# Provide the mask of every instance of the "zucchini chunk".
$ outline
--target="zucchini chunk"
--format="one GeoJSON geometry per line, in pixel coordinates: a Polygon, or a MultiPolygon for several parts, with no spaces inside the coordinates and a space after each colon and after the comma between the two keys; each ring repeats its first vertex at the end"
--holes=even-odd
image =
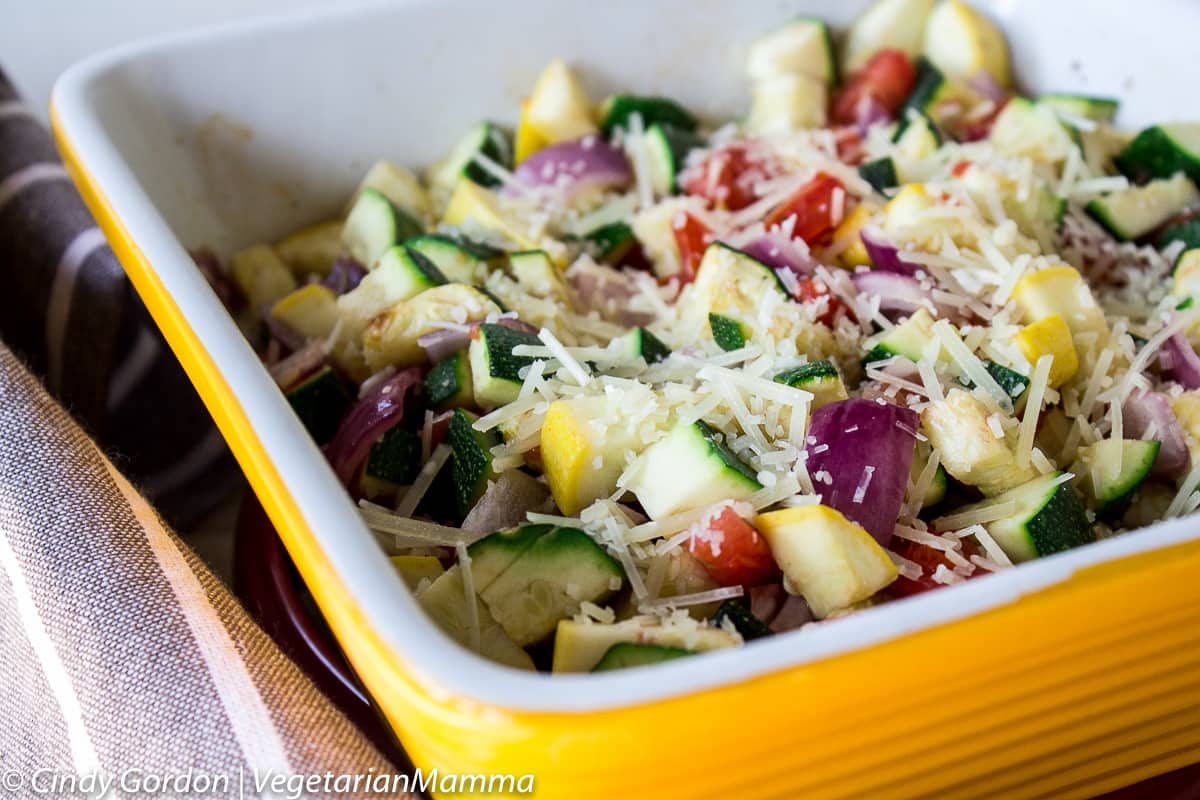
{"type": "Polygon", "coordinates": [[[381,256],[390,248],[423,232],[420,224],[398,208],[380,191],[368,187],[359,195],[347,217],[342,229],[342,240],[353,257],[369,269],[373,269],[381,256]]]}
{"type": "Polygon", "coordinates": [[[421,441],[417,434],[399,427],[393,427],[371,446],[360,477],[360,485],[368,496],[394,496],[399,486],[411,485],[421,468],[421,441]]]}
{"type": "Polygon", "coordinates": [[[1011,502],[1015,508],[1013,513],[1002,519],[984,523],[984,527],[1014,563],[1018,563],[1065,550],[1094,541],[1095,535],[1082,503],[1072,487],[1061,479],[1062,473],[1051,473],[1034,479],[980,503],[970,505],[956,511],[956,515],[1011,502]]]}
{"type": "Polygon", "coordinates": [[[934,319],[928,311],[922,308],[913,313],[909,318],[887,332],[863,358],[863,364],[869,364],[898,356],[902,356],[914,362],[920,361],[925,348],[935,337],[933,330],[934,319]]]}
{"type": "Polygon", "coordinates": [[[745,346],[748,338],[748,331],[742,323],[732,318],[710,312],[708,319],[710,328],[714,342],[724,351],[730,351],[737,350],[745,346]]]}
{"type": "Polygon", "coordinates": [[[1040,95],[1037,99],[1037,104],[1062,112],[1072,117],[1087,119],[1096,122],[1111,123],[1115,117],[1119,107],[1119,101],[1113,98],[1084,95],[1057,93],[1040,95]]]}
{"type": "Polygon", "coordinates": [[[494,408],[513,402],[517,397],[523,382],[519,374],[521,369],[533,364],[533,357],[513,355],[513,348],[519,345],[543,345],[536,335],[497,324],[483,323],[478,328],[478,338],[473,339],[469,347],[469,355],[475,399],[483,408],[494,408]]]}
{"type": "Polygon", "coordinates": [[[932,155],[942,143],[942,137],[932,119],[922,112],[910,111],[901,120],[892,139],[903,158],[909,161],[920,161],[932,155]]]}
{"type": "Polygon", "coordinates": [[[885,157],[862,164],[858,169],[859,175],[877,191],[882,194],[885,190],[893,188],[899,185],[899,181],[893,160],[889,157],[885,157]]]}
{"type": "Polygon", "coordinates": [[[703,141],[699,136],[684,129],[676,128],[666,124],[654,124],[648,128],[645,135],[649,157],[649,167],[652,188],[660,195],[666,195],[675,192],[678,187],[678,176],[683,170],[689,152],[703,145],[703,141]]]}
{"type": "MultiPolygon", "coordinates": [[[[559,622],[578,613],[582,602],[601,603],[619,588],[625,577],[621,566],[584,532],[574,528],[561,527],[542,534],[505,569],[477,592],[494,617],[513,641],[520,645],[535,644],[553,633],[559,622]]],[[[476,552],[488,541],[488,537],[475,544],[476,552]]]]}
{"type": "Polygon", "coordinates": [[[476,431],[472,424],[479,418],[474,413],[457,408],[450,420],[447,432],[447,440],[451,448],[452,456],[451,470],[455,491],[455,503],[460,516],[465,516],[480,498],[485,490],[488,481],[496,479],[497,473],[493,470],[491,448],[499,443],[499,437],[493,432],[476,431]]]}
{"type": "Polygon", "coordinates": [[[1143,182],[1152,178],[1169,178],[1181,171],[1193,181],[1200,184],[1200,123],[1174,123],[1153,126],[1140,132],[1126,148],[1114,157],[1114,162],[1121,172],[1136,182],[1143,182]]]}
{"type": "Polygon", "coordinates": [[[602,672],[651,665],[693,655],[691,651],[678,648],[649,644],[640,644],[623,642],[612,645],[592,670],[592,672],[602,672]]]}
{"type": "Polygon", "coordinates": [[[1143,186],[1134,187],[1093,199],[1084,207],[1088,214],[1120,241],[1136,239],[1158,228],[1177,214],[1200,201],[1200,190],[1182,173],[1166,179],[1156,179],[1143,186]]]}
{"type": "Polygon", "coordinates": [[[1194,251],[1200,247],[1200,215],[1187,215],[1186,217],[1167,225],[1155,238],[1154,246],[1160,249],[1165,249],[1175,242],[1180,240],[1184,243],[1186,251],[1194,251]]]}
{"type": "Polygon", "coordinates": [[[404,167],[385,160],[375,162],[367,172],[354,195],[355,199],[368,189],[376,190],[392,202],[395,207],[419,223],[428,224],[433,218],[431,203],[428,194],[416,176],[409,170],[404,167]]]}
{"type": "Polygon", "coordinates": [[[486,245],[479,244],[462,238],[454,238],[440,234],[426,234],[405,241],[403,246],[429,259],[449,282],[479,284],[486,273],[489,265],[504,256],[504,252],[486,245]]]}
{"type": "Polygon", "coordinates": [[[508,132],[489,122],[481,122],[466,133],[444,159],[431,167],[428,177],[430,184],[452,190],[463,177],[481,186],[490,187],[498,186],[502,181],[491,171],[481,166],[477,157],[482,156],[509,171],[513,165],[512,141],[508,132]]]}
{"type": "Polygon", "coordinates": [[[350,408],[351,396],[342,380],[332,368],[325,367],[289,390],[286,395],[288,401],[317,444],[324,444],[331,440],[341,421],[350,408]]]}
{"type": "Polygon", "coordinates": [[[651,519],[657,520],[685,510],[699,508],[727,499],[741,500],[762,488],[753,471],[735,456],[723,442],[717,440],[715,431],[702,421],[675,426],[666,436],[645,451],[641,464],[629,486],[651,519]]]}
{"type": "Polygon", "coordinates": [[[697,129],[697,120],[693,115],[677,103],[669,98],[619,94],[607,98],[600,107],[601,131],[605,137],[609,137],[617,128],[628,128],[630,119],[635,114],[639,115],[644,131],[655,125],[666,125],[681,131],[691,132],[697,129]]]}
{"type": "Polygon", "coordinates": [[[837,70],[832,37],[829,26],[822,20],[809,17],[798,17],[779,28],[758,38],[750,46],[747,58],[747,71],[751,80],[764,80],[781,74],[798,73],[817,79],[829,85],[837,83],[837,70]]]}
{"type": "Polygon", "coordinates": [[[929,405],[921,412],[921,425],[931,444],[941,452],[941,461],[947,472],[962,483],[975,486],[988,496],[997,494],[1032,479],[1037,473],[1031,466],[1019,467],[1014,453],[1005,439],[997,439],[988,424],[989,410],[973,395],[955,387],[947,392],[944,400],[929,405]]]}
{"type": "Polygon", "coordinates": [[[434,408],[440,410],[451,408],[469,407],[474,405],[474,395],[468,353],[460,351],[435,364],[426,375],[424,383],[428,402],[434,408]]]}
{"type": "Polygon", "coordinates": [[[819,79],[799,73],[787,73],[758,81],[753,85],[751,109],[745,124],[747,131],[756,134],[784,133],[802,129],[821,128],[826,125],[829,100],[829,87],[819,79]]]}
{"type": "Polygon", "coordinates": [[[1079,449],[1076,463],[1070,470],[1078,476],[1080,488],[1098,515],[1107,518],[1120,515],[1128,506],[1139,486],[1149,477],[1162,443],[1155,440],[1127,440],[1106,439],[1079,449]]]}
{"type": "Polygon", "coordinates": [[[830,403],[847,399],[848,395],[845,386],[837,369],[828,359],[812,362],[781,372],[774,376],[774,381],[796,388],[807,390],[814,395],[810,409],[815,410],[830,403]]]}
{"type": "Polygon", "coordinates": [[[640,326],[619,338],[620,346],[632,359],[640,356],[649,364],[657,363],[666,359],[671,353],[670,349],[657,337],[646,328],[640,326]]]}
{"type": "Polygon", "coordinates": [[[623,642],[649,644],[701,652],[740,645],[738,637],[721,628],[703,627],[697,628],[663,625],[643,617],[610,624],[583,623],[570,619],[565,619],[558,623],[555,636],[552,671],[556,673],[589,672],[613,645],[623,642]]]}
{"type": "Polygon", "coordinates": [[[771,629],[757,617],[753,615],[744,602],[737,598],[731,598],[722,602],[715,613],[713,619],[714,624],[719,627],[725,619],[729,619],[732,624],[745,641],[749,641],[773,635],[771,629]]]}
{"type": "Polygon", "coordinates": [[[1036,161],[1052,163],[1064,160],[1072,147],[1078,146],[1078,131],[1066,125],[1052,109],[1044,107],[1024,98],[1017,97],[1009,101],[994,122],[990,135],[991,142],[1001,153],[1019,156],[1028,156],[1036,161]]]}

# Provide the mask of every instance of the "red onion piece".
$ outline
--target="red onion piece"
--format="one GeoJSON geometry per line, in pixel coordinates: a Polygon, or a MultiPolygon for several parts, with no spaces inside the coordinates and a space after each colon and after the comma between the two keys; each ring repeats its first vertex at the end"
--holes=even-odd
{"type": "Polygon", "coordinates": [[[781,584],[777,583],[771,583],[749,588],[748,593],[751,614],[767,624],[771,622],[779,612],[787,596],[781,584]]]}
{"type": "Polygon", "coordinates": [[[460,526],[463,530],[475,533],[489,533],[525,523],[527,512],[541,510],[549,497],[549,491],[547,487],[531,476],[518,470],[507,470],[490,484],[475,505],[468,513],[460,526]]]}
{"type": "Polygon", "coordinates": [[[839,511],[849,519],[863,526],[881,545],[886,546],[891,539],[903,502],[913,456],[918,417],[914,410],[858,397],[825,405],[813,413],[808,431],[807,466],[816,492],[821,495],[823,504],[839,511]]]}
{"type": "Polygon", "coordinates": [[[222,267],[219,258],[209,248],[197,248],[190,253],[197,266],[225,308],[232,310],[236,310],[244,304],[244,300],[239,289],[222,267]]]}
{"type": "MultiPolygon", "coordinates": [[[[532,154],[515,169],[514,177],[517,182],[531,188],[547,188],[556,190],[569,197],[585,190],[601,190],[620,189],[632,180],[632,172],[624,153],[596,135],[589,135],[580,139],[548,146],[532,154]]],[[[520,190],[513,187],[506,187],[504,193],[511,194],[520,190]]]]}
{"type": "Polygon", "coordinates": [[[608,266],[592,263],[582,258],[567,273],[580,311],[595,311],[605,318],[630,327],[650,324],[655,318],[653,314],[629,309],[624,301],[634,296],[637,291],[632,278],[620,271],[608,266]]]}
{"type": "MultiPolygon", "coordinates": [[[[537,335],[540,331],[537,327],[514,317],[499,317],[493,322],[497,325],[515,330],[537,335]]],[[[478,327],[478,322],[477,324],[472,327],[478,327]]]]}
{"type": "Polygon", "coordinates": [[[765,233],[741,248],[743,252],[774,269],[786,269],[798,275],[811,276],[815,270],[815,263],[801,240],[793,240],[779,233],[765,233]]]}
{"type": "Polygon", "coordinates": [[[1174,479],[1186,474],[1190,466],[1190,456],[1182,428],[1166,396],[1156,392],[1141,391],[1131,394],[1122,405],[1122,417],[1125,438],[1142,439],[1152,423],[1155,429],[1154,439],[1162,443],[1151,473],[1157,477],[1174,479]]]}
{"type": "Polygon", "coordinates": [[[979,69],[966,81],[969,87],[987,99],[997,103],[1007,98],[1007,93],[987,69],[979,69]]]}
{"type": "Polygon", "coordinates": [[[874,270],[853,273],[852,280],[858,292],[879,297],[881,312],[898,312],[902,314],[911,314],[919,308],[928,306],[932,298],[932,292],[925,288],[913,277],[892,272],[874,270]]]}
{"type": "Polygon", "coordinates": [[[437,329],[418,336],[417,342],[431,362],[439,362],[459,351],[468,348],[470,340],[470,327],[445,328],[437,329]]]}
{"type": "Polygon", "coordinates": [[[337,259],[331,267],[329,273],[319,282],[334,291],[338,295],[342,295],[356,288],[368,271],[357,261],[348,257],[342,257],[337,259]]]}
{"type": "Polygon", "coordinates": [[[1195,389],[1200,388],[1200,360],[1185,333],[1180,331],[1169,337],[1164,343],[1160,351],[1160,362],[1164,369],[1168,371],[1175,380],[1187,389],[1195,389]]]}
{"type": "Polygon", "coordinates": [[[898,248],[885,238],[882,232],[865,226],[860,233],[860,237],[866,249],[875,270],[912,276],[921,271],[918,265],[912,264],[901,259],[898,248]]]}
{"type": "Polygon", "coordinates": [[[882,122],[892,122],[893,116],[887,107],[869,91],[861,95],[854,109],[854,123],[861,136],[866,137],[871,127],[882,122]]]}
{"type": "Polygon", "coordinates": [[[815,620],[805,598],[799,596],[787,595],[778,612],[769,624],[769,628],[775,633],[782,633],[799,628],[815,620]]]}
{"type": "Polygon", "coordinates": [[[269,367],[270,374],[280,388],[286,391],[324,366],[327,355],[323,341],[313,341],[279,361],[269,367]]]}
{"type": "Polygon", "coordinates": [[[307,338],[274,316],[271,312],[272,304],[266,304],[261,308],[260,313],[270,336],[277,341],[287,352],[297,352],[306,346],[307,338]]]}
{"type": "Polygon", "coordinates": [[[358,401],[342,421],[326,450],[327,459],[342,482],[349,485],[356,470],[366,458],[371,447],[380,437],[404,418],[408,393],[420,385],[422,378],[421,369],[414,367],[399,372],[358,401]]]}

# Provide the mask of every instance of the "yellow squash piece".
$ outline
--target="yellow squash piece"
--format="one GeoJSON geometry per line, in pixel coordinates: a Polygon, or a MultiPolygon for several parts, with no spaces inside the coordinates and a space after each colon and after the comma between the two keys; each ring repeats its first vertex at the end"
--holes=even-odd
{"type": "Polygon", "coordinates": [[[836,260],[840,266],[851,269],[858,266],[871,266],[871,261],[861,237],[861,230],[871,217],[871,211],[864,205],[860,204],[845,216],[834,232],[833,239],[835,243],[851,240],[851,244],[839,253],[836,260]]]}
{"type": "Polygon", "coordinates": [[[341,238],[342,220],[331,220],[303,228],[285,237],[274,246],[276,253],[296,275],[302,276],[314,273],[327,274],[331,266],[345,251],[341,238]]]}
{"type": "Polygon", "coordinates": [[[797,130],[825,127],[826,122],[826,109],[828,105],[828,89],[824,81],[807,75],[786,73],[759,80],[755,84],[752,91],[752,108],[746,123],[747,130],[754,134],[786,133],[797,130]]]}
{"type": "Polygon", "coordinates": [[[1013,295],[1026,323],[1033,323],[1055,314],[1059,315],[1070,330],[1076,351],[1080,375],[1090,375],[1099,353],[1109,342],[1109,330],[1104,313],[1095,300],[1086,282],[1076,269],[1067,265],[1059,265],[1025,275],[1014,287],[1013,295]]]}
{"type": "Polygon", "coordinates": [[[447,284],[431,288],[380,313],[368,324],[362,336],[362,349],[367,367],[375,372],[387,366],[406,367],[426,362],[425,351],[416,343],[419,337],[438,328],[438,323],[454,322],[463,323],[483,320],[490,314],[500,314],[500,309],[493,301],[474,288],[463,284],[447,284]]]}
{"type": "Polygon", "coordinates": [[[908,183],[887,204],[884,209],[882,227],[892,241],[901,244],[911,244],[922,250],[934,250],[940,247],[941,236],[947,236],[960,246],[973,244],[973,238],[967,235],[960,221],[952,218],[931,218],[929,213],[937,204],[921,183],[908,183]]]}
{"type": "Polygon", "coordinates": [[[537,240],[505,205],[498,195],[468,179],[461,179],[458,183],[443,215],[442,224],[458,226],[471,222],[500,234],[525,249],[536,249],[540,246],[537,240]]]}
{"type": "Polygon", "coordinates": [[[1057,389],[1071,379],[1076,374],[1079,364],[1069,327],[1061,315],[1056,313],[1047,316],[1021,329],[1016,336],[1016,341],[1023,354],[1033,367],[1042,356],[1051,355],[1053,359],[1049,374],[1048,386],[1057,389]]]}
{"type": "Polygon", "coordinates": [[[293,291],[275,303],[271,310],[272,317],[309,339],[319,339],[329,336],[337,322],[337,306],[335,293],[327,287],[316,283],[306,285],[293,291]]]}
{"type": "Polygon", "coordinates": [[[845,38],[842,50],[842,67],[844,75],[849,75],[867,62],[874,54],[883,49],[900,49],[913,58],[920,54],[926,22],[934,4],[934,0],[878,0],[853,23],[845,38]]]}
{"type": "Polygon", "coordinates": [[[535,130],[529,119],[529,110],[530,100],[522,100],[514,142],[514,162],[518,165],[531,155],[550,143],[535,130]]]}
{"type": "Polygon", "coordinates": [[[434,581],[443,574],[445,570],[439,559],[433,556],[400,555],[389,557],[392,563],[409,589],[416,592],[423,580],[434,581]]]}
{"type": "Polygon", "coordinates": [[[1184,392],[1172,401],[1171,407],[1185,434],[1192,464],[1200,464],[1200,391],[1193,390],[1184,392]]]}
{"type": "Polygon", "coordinates": [[[1001,86],[1010,84],[1010,71],[1008,47],[1002,32],[990,19],[961,0],[945,0],[928,16],[923,41],[924,53],[947,77],[967,81],[981,69],[988,71],[1001,86]]]}
{"type": "Polygon", "coordinates": [[[232,255],[230,267],[233,278],[251,308],[256,309],[274,302],[295,289],[297,284],[296,280],[289,268],[273,249],[266,245],[255,245],[232,255]]]}
{"type": "Polygon", "coordinates": [[[546,476],[557,506],[565,515],[573,516],[596,500],[612,494],[616,489],[617,479],[626,467],[625,452],[638,446],[638,440],[626,425],[620,424],[618,410],[610,407],[610,400],[602,395],[553,401],[548,408],[541,431],[540,450],[546,476]],[[610,418],[615,424],[604,424],[610,418]]]}
{"type": "Polygon", "coordinates": [[[824,505],[810,505],[759,514],[754,520],[754,527],[766,538],[775,559],[787,579],[806,600],[815,617],[821,620],[834,612],[865,600],[893,582],[898,576],[897,568],[884,550],[864,528],[848,519],[836,510],[824,505]]]}
{"type": "Polygon", "coordinates": [[[554,59],[543,71],[535,83],[526,111],[529,125],[547,145],[578,138],[598,131],[593,105],[587,93],[576,77],[561,59],[554,59]]]}

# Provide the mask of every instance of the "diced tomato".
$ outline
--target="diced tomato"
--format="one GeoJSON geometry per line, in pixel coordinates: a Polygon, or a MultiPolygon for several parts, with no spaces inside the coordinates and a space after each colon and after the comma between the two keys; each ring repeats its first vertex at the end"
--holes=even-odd
{"type": "Polygon", "coordinates": [[[884,49],[878,52],[854,74],[848,80],[834,99],[831,116],[833,123],[847,125],[856,123],[859,104],[865,97],[871,97],[890,113],[894,115],[908,96],[916,82],[916,72],[911,60],[902,50],[884,49]]]}
{"type": "Polygon", "coordinates": [[[951,172],[954,177],[960,178],[969,170],[972,165],[972,162],[968,160],[963,160],[958,162],[952,167],[951,172]]]}
{"type": "Polygon", "coordinates": [[[817,321],[828,325],[832,325],[837,316],[845,310],[844,304],[831,294],[825,283],[811,278],[799,279],[795,299],[802,303],[814,302],[823,297],[826,298],[826,310],[817,317],[817,321]]]}
{"type": "Polygon", "coordinates": [[[849,165],[856,165],[862,163],[864,156],[864,151],[862,145],[862,138],[856,126],[844,126],[834,130],[835,142],[839,160],[849,165]]]}
{"type": "Polygon", "coordinates": [[[838,179],[824,172],[818,172],[814,178],[799,188],[793,195],[770,211],[763,221],[768,230],[794,216],[795,222],[791,230],[791,239],[800,238],[811,246],[818,244],[831,234],[845,212],[845,189],[838,179]],[[835,194],[842,192],[842,203],[835,203],[835,194]]]}
{"type": "Polygon", "coordinates": [[[710,516],[690,538],[688,546],[690,554],[702,564],[714,580],[723,586],[754,586],[769,582],[777,577],[778,569],[765,538],[730,506],[726,506],[718,513],[710,516]]]}
{"type": "Polygon", "coordinates": [[[674,236],[681,255],[681,270],[676,276],[682,284],[691,282],[695,276],[710,238],[710,230],[698,219],[688,212],[681,212],[672,222],[674,236]]]}
{"type": "Polygon", "coordinates": [[[773,177],[776,171],[766,157],[754,154],[747,144],[739,142],[714,149],[698,164],[688,169],[683,176],[683,191],[689,195],[702,197],[716,207],[734,211],[744,208],[759,199],[755,187],[759,182],[773,177]]]}
{"type": "MultiPolygon", "coordinates": [[[[916,563],[922,567],[923,575],[915,581],[901,576],[887,588],[888,593],[895,597],[906,597],[947,586],[933,579],[933,574],[940,565],[951,571],[955,566],[946,556],[944,552],[933,547],[896,537],[890,542],[889,548],[898,555],[916,563]]],[[[963,553],[964,557],[969,557],[969,551],[963,553]]]]}

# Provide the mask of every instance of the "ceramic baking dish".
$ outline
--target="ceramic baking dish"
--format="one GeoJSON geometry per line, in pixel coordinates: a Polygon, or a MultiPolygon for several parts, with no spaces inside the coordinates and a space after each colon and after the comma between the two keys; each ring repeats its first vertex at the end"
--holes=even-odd
{"type": "MultiPolygon", "coordinates": [[[[703,114],[740,114],[747,97],[739,66],[744,45],[757,33],[800,11],[844,25],[865,3],[847,1],[587,0],[421,1],[313,13],[189,34],[113,50],[70,69],[56,87],[52,108],[55,130],[69,168],[142,296],[212,412],[347,655],[419,766],[447,771],[533,773],[540,797],[1034,797],[1085,797],[1200,758],[1200,524],[1178,521],[747,647],[624,674],[551,676],[514,671],[483,661],[445,638],[416,607],[308,436],[188,256],[185,248],[208,244],[223,253],[333,215],[371,161],[382,156],[415,166],[429,163],[477,118],[513,121],[518,100],[547,59],[560,55],[575,63],[597,97],[619,87],[674,96],[703,114]]],[[[1187,87],[1200,85],[1200,62],[1189,57],[1200,22],[1200,5],[1190,1],[996,0],[977,3],[1004,22],[1020,79],[1028,87],[1118,94],[1125,125],[1189,116],[1187,87]]]]}

